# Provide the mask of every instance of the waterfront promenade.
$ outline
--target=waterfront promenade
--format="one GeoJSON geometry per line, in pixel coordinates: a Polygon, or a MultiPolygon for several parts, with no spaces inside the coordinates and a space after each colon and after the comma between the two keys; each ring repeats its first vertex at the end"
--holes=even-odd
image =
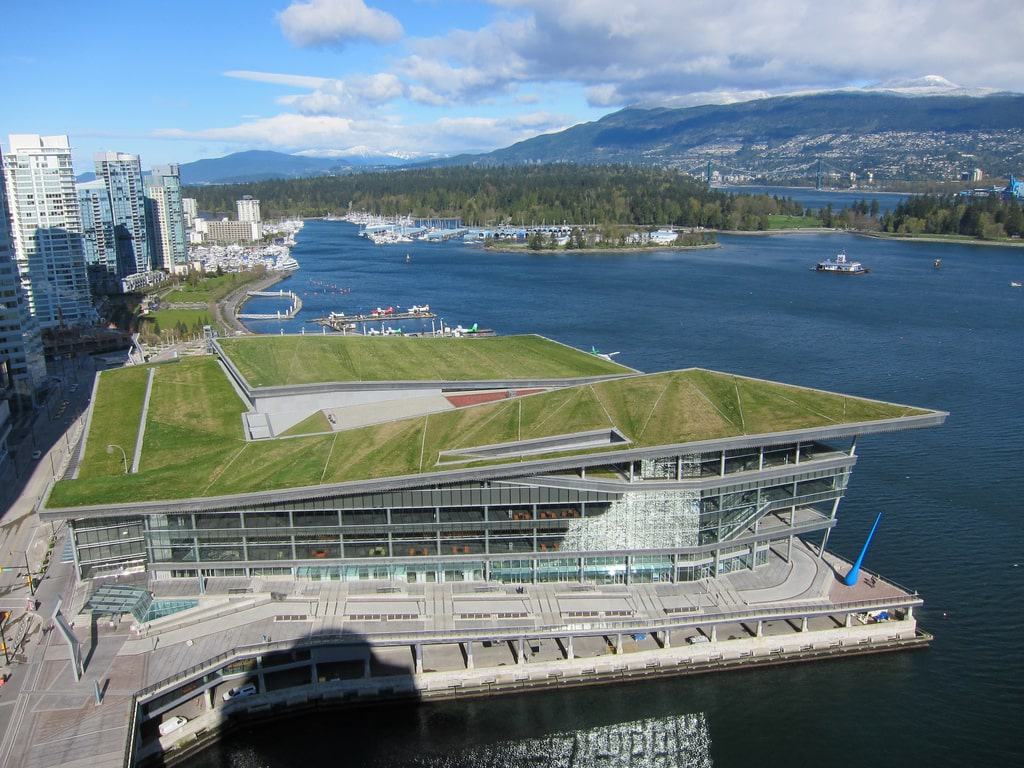
{"type": "Polygon", "coordinates": [[[880,578],[867,578],[851,589],[836,579],[849,564],[797,542],[789,562],[775,552],[767,573],[736,572],[712,582],[626,585],[535,584],[527,585],[348,583],[262,578],[228,578],[150,583],[157,599],[198,599],[199,607],[133,628],[131,617],[113,624],[78,613],[87,595],[83,588],[72,592],[70,565],[56,565],[42,594],[41,616],[48,616],[61,592],[85,658],[85,676],[74,682],[69,648],[55,631],[40,634],[30,662],[18,668],[23,680],[4,741],[6,757],[0,768],[123,765],[126,746],[135,745],[139,759],[173,747],[196,747],[249,709],[254,717],[276,716],[277,706],[296,708],[399,698],[426,700],[714,670],[889,650],[928,642],[916,629],[913,613],[918,597],[880,578]],[[899,620],[865,623],[863,606],[900,605],[899,620]],[[252,681],[261,695],[225,704],[221,698],[228,689],[252,681]],[[157,737],[155,723],[173,716],[187,717],[187,725],[167,737],[157,737]],[[137,740],[131,739],[133,694],[142,691],[137,740]],[[226,673],[207,674],[230,663],[226,673]],[[104,699],[95,705],[97,685],[104,699]]]}

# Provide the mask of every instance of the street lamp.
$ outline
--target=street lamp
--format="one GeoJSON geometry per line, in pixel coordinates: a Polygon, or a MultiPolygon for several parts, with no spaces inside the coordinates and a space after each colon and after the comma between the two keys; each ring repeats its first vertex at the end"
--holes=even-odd
{"type": "Polygon", "coordinates": [[[121,451],[123,459],[124,465],[124,473],[127,474],[129,473],[129,469],[126,454],[123,448],[118,445],[114,444],[108,444],[106,447],[106,452],[108,455],[112,455],[115,448],[121,451]]]}

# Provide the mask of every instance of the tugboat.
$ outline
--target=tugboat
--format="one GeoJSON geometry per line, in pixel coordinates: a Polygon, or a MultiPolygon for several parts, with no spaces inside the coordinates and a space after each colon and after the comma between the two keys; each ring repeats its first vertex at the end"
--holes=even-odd
{"type": "Polygon", "coordinates": [[[814,271],[851,275],[860,275],[868,273],[870,270],[864,267],[860,262],[852,261],[848,261],[845,252],[841,252],[833,259],[826,259],[820,262],[814,267],[814,271]]]}

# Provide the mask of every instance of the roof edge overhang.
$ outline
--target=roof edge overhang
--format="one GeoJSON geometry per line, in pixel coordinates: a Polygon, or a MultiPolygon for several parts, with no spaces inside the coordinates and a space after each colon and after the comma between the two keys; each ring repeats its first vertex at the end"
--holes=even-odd
{"type": "Polygon", "coordinates": [[[555,458],[360,480],[311,486],[208,497],[53,508],[48,507],[50,488],[39,509],[40,519],[57,519],[179,513],[199,511],[216,511],[241,507],[316,500],[344,495],[393,490],[432,485],[484,481],[536,475],[569,469],[661,457],[675,453],[690,453],[804,441],[849,438],[867,434],[884,433],[937,426],[945,422],[948,412],[931,410],[921,414],[885,419],[777,432],[738,436],[555,458]]]}

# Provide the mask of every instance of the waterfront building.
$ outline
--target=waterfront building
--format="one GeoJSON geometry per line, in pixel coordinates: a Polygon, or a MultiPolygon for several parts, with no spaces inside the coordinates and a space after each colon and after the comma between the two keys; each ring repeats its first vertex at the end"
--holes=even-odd
{"type": "Polygon", "coordinates": [[[0,393],[4,417],[0,421],[0,432],[3,436],[0,449],[6,456],[6,436],[9,431],[10,399],[23,403],[33,402],[35,392],[44,382],[46,370],[39,329],[29,310],[15,262],[6,198],[6,189],[3,183],[3,160],[0,156],[0,393]]]}
{"type": "MultiPolygon", "coordinates": [[[[778,551],[785,560],[796,536],[818,535],[824,548],[857,456],[853,449],[857,435],[941,423],[942,414],[694,370],[639,376],[629,369],[580,352],[559,376],[535,376],[550,349],[530,340],[523,377],[467,372],[468,381],[413,381],[420,349],[462,355],[458,340],[404,340],[409,356],[378,382],[343,381],[333,369],[321,379],[304,371],[301,384],[258,370],[253,360],[286,359],[276,345],[337,345],[346,356],[380,342],[372,339],[283,337],[223,341],[215,348],[234,382],[229,382],[212,361],[204,362],[219,384],[245,393],[244,439],[262,457],[302,444],[280,436],[299,434],[311,423],[330,435],[343,424],[344,462],[308,487],[306,475],[232,465],[230,476],[251,476],[254,489],[226,479],[204,483],[197,474],[202,458],[189,454],[189,486],[136,488],[150,503],[104,491],[81,519],[69,508],[53,513],[71,518],[82,577],[130,567],[147,568],[154,578],[278,574],[301,578],[353,580],[378,579],[417,583],[456,581],[621,583],[690,581],[766,565],[778,551]],[[418,448],[424,419],[448,438],[418,448]],[[407,455],[413,463],[359,460],[378,452],[407,455]],[[504,426],[496,430],[470,429],[468,424],[493,418],[504,426]],[[733,398],[746,389],[751,399],[742,419],[733,398]],[[523,409],[511,438],[504,429],[518,409],[523,409]],[[188,490],[203,486],[213,498],[192,497],[188,490]],[[275,486],[257,479],[268,471],[281,479],[275,486]],[[814,415],[846,411],[844,420],[814,415]],[[131,536],[118,531],[131,515],[131,536]],[[393,442],[396,433],[409,443],[408,450],[393,442]]],[[[68,483],[58,498],[89,488],[89,480],[68,483]]],[[[496,350],[511,349],[520,337],[496,338],[496,350]]],[[[485,350],[483,339],[461,343],[473,352],[485,350]]],[[[155,394],[161,396],[160,380],[176,376],[159,369],[155,394]]],[[[162,447],[146,445],[154,458],[162,447]]]]}
{"type": "Polygon", "coordinates": [[[238,222],[255,222],[259,223],[261,220],[260,205],[260,201],[249,196],[245,196],[241,199],[236,201],[237,213],[238,222]]]}
{"type": "Polygon", "coordinates": [[[261,229],[259,221],[234,221],[225,218],[221,220],[206,220],[200,226],[200,220],[196,221],[198,231],[203,232],[204,237],[203,242],[223,244],[246,243],[258,241],[261,236],[261,229]]]}
{"type": "Polygon", "coordinates": [[[114,226],[117,260],[116,276],[120,278],[139,272],[149,271],[152,267],[150,235],[147,218],[143,179],[139,155],[117,152],[101,152],[94,155],[96,178],[103,180],[110,200],[111,213],[114,226]]]}
{"type": "Polygon", "coordinates": [[[117,285],[117,250],[113,217],[107,186],[103,180],[98,179],[93,181],[76,184],[82,224],[84,257],[89,276],[90,285],[94,293],[115,293],[117,285]]]}
{"type": "Polygon", "coordinates": [[[42,520],[67,520],[87,611],[131,618],[131,635],[111,667],[137,683],[126,754],[156,755],[179,736],[156,741],[159,724],[187,739],[280,701],[292,708],[338,701],[476,694],[614,680],[920,647],[931,639],[915,623],[921,597],[826,551],[864,435],[939,425],[946,413],[693,368],[648,375],[535,335],[465,339],[308,335],[208,339],[213,355],[101,373],[76,478],[57,482],[43,502],[42,520]]]}
{"type": "Polygon", "coordinates": [[[180,274],[188,271],[188,260],[185,217],[178,164],[153,166],[145,191],[147,203],[149,204],[154,250],[154,266],[165,270],[173,274],[180,274]]]}
{"type": "Polygon", "coordinates": [[[68,136],[41,136],[33,134],[14,134],[9,137],[9,150],[4,163],[4,168],[15,250],[15,260],[30,312],[41,329],[89,324],[96,318],[91,302],[84,255],[81,220],[68,136]]]}

